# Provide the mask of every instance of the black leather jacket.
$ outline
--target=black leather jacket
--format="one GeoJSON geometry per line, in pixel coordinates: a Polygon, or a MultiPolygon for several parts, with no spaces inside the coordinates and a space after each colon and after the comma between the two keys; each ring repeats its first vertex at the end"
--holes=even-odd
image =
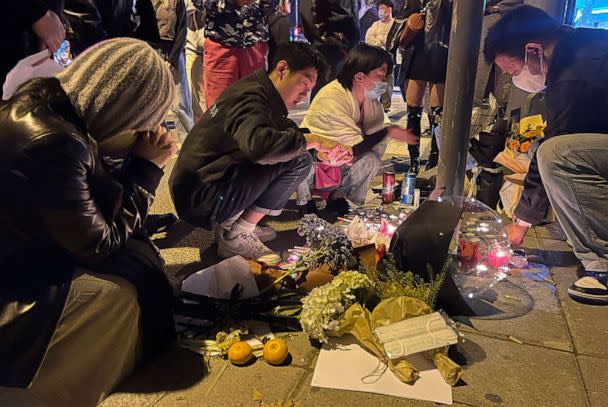
{"type": "Polygon", "coordinates": [[[153,199],[153,194],[162,176],[162,170],[144,159],[130,159],[119,177],[110,176],[106,171],[98,154],[97,145],[75,113],[68,98],[56,78],[32,80],[23,85],[10,100],[0,103],[0,188],[3,192],[0,207],[0,318],[0,385],[27,386],[38,369],[63,308],[75,266],[98,270],[105,260],[123,246],[134,230],[142,226],[153,199]]]}

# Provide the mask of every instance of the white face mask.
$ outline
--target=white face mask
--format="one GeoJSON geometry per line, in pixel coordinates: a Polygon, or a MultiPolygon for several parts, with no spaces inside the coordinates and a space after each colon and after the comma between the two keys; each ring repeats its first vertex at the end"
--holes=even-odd
{"type": "Polygon", "coordinates": [[[387,15],[386,11],[385,11],[381,9],[379,9],[378,12],[378,16],[380,20],[384,20],[387,16],[387,15]]]}
{"type": "Polygon", "coordinates": [[[544,70],[543,61],[543,57],[539,55],[540,61],[540,74],[536,75],[531,74],[528,67],[528,53],[526,50],[525,57],[524,66],[520,74],[512,77],[513,84],[519,88],[525,91],[532,93],[537,93],[543,91],[546,87],[545,83],[546,81],[546,75],[544,70]]]}
{"type": "Polygon", "coordinates": [[[388,87],[388,83],[386,82],[379,82],[374,84],[374,86],[371,90],[369,89],[365,89],[365,97],[369,99],[373,99],[376,100],[378,99],[387,91],[388,87]]]}

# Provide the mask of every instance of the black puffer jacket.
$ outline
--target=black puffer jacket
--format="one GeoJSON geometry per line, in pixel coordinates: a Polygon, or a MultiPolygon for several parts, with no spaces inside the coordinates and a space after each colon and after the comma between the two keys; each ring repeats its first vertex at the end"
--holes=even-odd
{"type": "Polygon", "coordinates": [[[95,269],[124,245],[134,230],[141,226],[152,203],[153,195],[163,172],[151,162],[141,159],[130,159],[119,179],[109,175],[104,168],[97,151],[97,144],[88,134],[84,125],[76,115],[68,98],[56,78],[33,80],[23,85],[9,101],[0,103],[0,188],[3,192],[0,206],[0,317],[0,385],[27,386],[38,368],[63,308],[74,268],[78,266],[95,269]]]}

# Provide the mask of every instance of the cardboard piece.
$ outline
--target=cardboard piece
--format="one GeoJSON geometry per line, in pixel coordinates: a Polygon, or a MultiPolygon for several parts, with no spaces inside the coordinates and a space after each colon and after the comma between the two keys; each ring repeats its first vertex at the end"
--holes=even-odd
{"type": "Polygon", "coordinates": [[[420,372],[420,377],[412,386],[402,382],[387,368],[383,370],[384,365],[373,355],[362,348],[351,335],[346,335],[340,338],[334,338],[329,343],[324,345],[319,355],[310,386],[337,389],[366,392],[452,405],[452,388],[443,378],[439,371],[430,360],[419,354],[412,355],[407,358],[420,372]]]}

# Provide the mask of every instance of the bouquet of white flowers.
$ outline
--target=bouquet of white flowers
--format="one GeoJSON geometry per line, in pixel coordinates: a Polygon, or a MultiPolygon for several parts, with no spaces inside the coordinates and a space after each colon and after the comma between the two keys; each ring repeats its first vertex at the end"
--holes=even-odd
{"type": "Polygon", "coordinates": [[[343,271],[329,283],[323,286],[315,288],[302,301],[302,311],[300,317],[300,323],[304,332],[308,334],[310,338],[325,342],[329,339],[326,332],[337,331],[339,327],[339,320],[347,309],[354,303],[363,303],[373,291],[374,282],[367,275],[354,271],[343,271]]]}

